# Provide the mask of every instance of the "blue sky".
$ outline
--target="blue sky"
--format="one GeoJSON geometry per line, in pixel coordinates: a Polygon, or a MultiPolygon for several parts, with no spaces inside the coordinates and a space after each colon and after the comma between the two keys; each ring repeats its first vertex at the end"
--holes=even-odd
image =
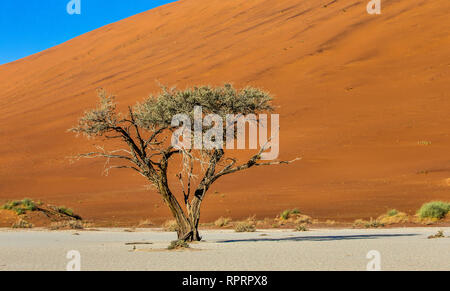
{"type": "Polygon", "coordinates": [[[0,0],[0,64],[7,63],[41,51],[59,44],[77,36],[108,24],[171,2],[175,0],[72,0],[81,2],[81,14],[70,15],[67,11],[67,5],[70,0],[0,0]]]}

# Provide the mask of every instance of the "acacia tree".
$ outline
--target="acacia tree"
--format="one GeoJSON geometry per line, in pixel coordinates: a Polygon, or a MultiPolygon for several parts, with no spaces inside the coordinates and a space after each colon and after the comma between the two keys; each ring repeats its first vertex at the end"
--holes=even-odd
{"type": "Polygon", "coordinates": [[[176,114],[184,114],[193,119],[195,106],[201,106],[203,115],[214,113],[224,118],[230,114],[237,116],[273,111],[270,94],[259,89],[248,87],[238,90],[227,84],[222,87],[201,86],[184,90],[162,87],[162,91],[156,96],[151,96],[142,103],[138,103],[133,107],[128,107],[127,114],[118,113],[116,109],[115,98],[102,89],[97,92],[100,102],[97,108],[85,112],[76,125],[70,131],[92,138],[116,139],[120,141],[111,143],[116,149],[107,151],[100,147],[98,151],[82,154],[76,157],[99,158],[106,158],[105,171],[112,169],[131,169],[143,176],[154,186],[178,223],[178,239],[186,241],[201,240],[198,229],[202,201],[211,185],[221,177],[250,168],[265,165],[287,164],[295,161],[261,161],[261,155],[267,149],[264,145],[246,161],[240,164],[235,157],[231,157],[223,147],[208,149],[190,149],[175,147],[170,141],[172,134],[181,126],[174,126],[172,122],[176,114]],[[168,172],[170,164],[174,164],[177,172],[176,176],[180,183],[184,206],[179,202],[169,186],[168,172]],[[125,162],[119,164],[111,162],[115,160],[125,162]],[[122,144],[126,148],[120,148],[117,144],[122,144]]]}

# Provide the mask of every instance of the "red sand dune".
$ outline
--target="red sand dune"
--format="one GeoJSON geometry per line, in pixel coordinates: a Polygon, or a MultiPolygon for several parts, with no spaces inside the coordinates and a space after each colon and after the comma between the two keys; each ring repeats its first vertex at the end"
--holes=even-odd
{"type": "Polygon", "coordinates": [[[240,218],[255,214],[259,217],[273,216],[282,210],[296,207],[315,218],[341,220],[374,217],[392,207],[412,214],[423,202],[435,199],[450,199],[450,32],[450,4],[448,0],[382,1],[382,14],[377,16],[366,14],[366,1],[235,0],[185,0],[157,8],[88,33],[58,46],[15,62],[0,66],[0,153],[0,200],[28,197],[70,207],[86,218],[118,225],[132,224],[146,217],[158,222],[171,216],[155,192],[147,189],[144,179],[124,169],[102,177],[103,161],[83,160],[71,165],[66,157],[91,149],[95,141],[87,141],[66,132],[84,111],[97,101],[94,89],[102,87],[117,95],[121,106],[132,104],[159,90],[157,82],[182,87],[200,84],[220,85],[231,81],[238,87],[249,85],[262,87],[275,94],[281,120],[281,159],[303,156],[303,160],[292,165],[254,169],[224,178],[211,191],[204,204],[203,222],[222,216],[240,218]]]}

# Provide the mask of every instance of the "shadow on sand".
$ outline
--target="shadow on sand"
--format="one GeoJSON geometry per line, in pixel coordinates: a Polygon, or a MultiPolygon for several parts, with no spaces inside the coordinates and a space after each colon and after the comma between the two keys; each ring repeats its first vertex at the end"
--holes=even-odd
{"type": "Polygon", "coordinates": [[[229,240],[221,240],[215,242],[217,243],[222,243],[245,242],[262,242],[266,241],[270,242],[277,241],[329,241],[350,240],[373,239],[395,237],[407,237],[418,236],[418,234],[369,234],[367,235],[347,235],[325,236],[297,236],[293,237],[273,238],[266,238],[268,237],[260,238],[237,239],[229,240]]]}

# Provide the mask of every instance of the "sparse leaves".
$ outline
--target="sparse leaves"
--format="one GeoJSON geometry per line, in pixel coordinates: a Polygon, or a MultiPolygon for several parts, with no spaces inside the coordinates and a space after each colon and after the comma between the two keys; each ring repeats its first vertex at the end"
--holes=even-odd
{"type": "Polygon", "coordinates": [[[118,121],[118,117],[116,111],[115,96],[109,95],[105,90],[101,89],[98,92],[98,96],[100,100],[99,105],[96,109],[89,110],[85,112],[84,116],[80,117],[78,124],[74,127],[69,130],[77,133],[82,133],[88,137],[101,136],[105,133],[112,130],[116,126],[118,121]]]}

